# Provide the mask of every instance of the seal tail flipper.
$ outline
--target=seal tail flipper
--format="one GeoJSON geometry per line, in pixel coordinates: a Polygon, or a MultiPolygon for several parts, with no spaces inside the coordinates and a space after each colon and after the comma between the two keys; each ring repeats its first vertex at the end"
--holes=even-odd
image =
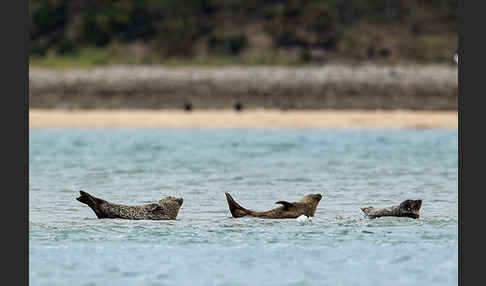
{"type": "Polygon", "coordinates": [[[365,218],[369,218],[368,214],[367,213],[366,208],[361,207],[360,209],[362,210],[363,214],[363,215],[365,218]]]}
{"type": "Polygon", "coordinates": [[[102,218],[104,217],[99,207],[99,205],[105,202],[104,200],[95,197],[81,190],[78,192],[80,193],[80,197],[76,198],[78,201],[87,205],[94,211],[98,218],[102,218]]]}
{"type": "Polygon", "coordinates": [[[373,219],[377,217],[374,215],[370,215],[370,209],[373,207],[362,207],[360,208],[363,212],[363,216],[366,217],[364,218],[373,219]]]}
{"type": "Polygon", "coordinates": [[[225,192],[225,193],[230,211],[233,217],[236,218],[242,217],[247,215],[251,212],[250,211],[244,208],[237,203],[228,192],[225,192]]]}

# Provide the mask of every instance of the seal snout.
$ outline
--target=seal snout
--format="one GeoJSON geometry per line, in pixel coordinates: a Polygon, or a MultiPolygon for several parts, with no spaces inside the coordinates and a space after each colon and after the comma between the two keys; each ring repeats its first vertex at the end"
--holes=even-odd
{"type": "Polygon", "coordinates": [[[416,200],[415,203],[415,209],[418,210],[420,209],[422,204],[422,200],[420,199],[418,200],[416,200]]]}
{"type": "Polygon", "coordinates": [[[177,198],[176,201],[179,205],[180,206],[182,206],[183,202],[183,198],[177,198]]]}
{"type": "Polygon", "coordinates": [[[315,194],[313,194],[309,195],[309,198],[313,201],[317,203],[319,203],[321,200],[323,196],[321,195],[323,194],[317,193],[315,194]]]}

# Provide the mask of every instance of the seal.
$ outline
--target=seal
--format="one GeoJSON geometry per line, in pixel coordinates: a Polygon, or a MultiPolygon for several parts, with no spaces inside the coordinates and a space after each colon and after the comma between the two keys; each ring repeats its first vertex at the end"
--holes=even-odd
{"type": "Polygon", "coordinates": [[[275,203],[283,205],[277,208],[262,212],[249,210],[244,208],[236,202],[228,192],[225,192],[226,197],[229,207],[231,213],[234,218],[238,218],[246,216],[250,216],[262,218],[273,219],[296,218],[302,215],[309,217],[313,217],[315,213],[318,204],[322,198],[322,194],[310,194],[303,196],[299,202],[295,202],[279,201],[275,203]]]}
{"type": "Polygon", "coordinates": [[[80,197],[76,198],[78,201],[87,205],[93,210],[99,219],[106,218],[115,218],[137,220],[175,220],[182,205],[183,199],[169,196],[160,200],[156,203],[154,203],[136,206],[129,206],[114,204],[102,199],[93,196],[80,189],[80,197]]]}
{"type": "Polygon", "coordinates": [[[365,207],[361,208],[367,218],[376,218],[386,216],[405,217],[409,217],[415,219],[419,218],[420,214],[419,213],[422,203],[422,200],[413,200],[407,199],[398,205],[386,208],[380,209],[375,208],[371,206],[369,207],[365,207]]]}

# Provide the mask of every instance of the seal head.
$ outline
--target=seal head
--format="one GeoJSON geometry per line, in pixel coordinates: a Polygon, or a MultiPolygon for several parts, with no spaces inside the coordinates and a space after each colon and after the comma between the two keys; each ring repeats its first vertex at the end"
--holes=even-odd
{"type": "Polygon", "coordinates": [[[170,205],[174,205],[172,204],[179,206],[177,207],[181,207],[183,203],[183,198],[178,198],[170,196],[168,196],[158,201],[158,204],[161,205],[167,204],[170,205]]]}
{"type": "Polygon", "coordinates": [[[400,213],[404,216],[408,216],[414,218],[419,218],[420,214],[419,212],[422,204],[422,200],[412,200],[408,199],[404,201],[399,205],[400,211],[400,213]]]}

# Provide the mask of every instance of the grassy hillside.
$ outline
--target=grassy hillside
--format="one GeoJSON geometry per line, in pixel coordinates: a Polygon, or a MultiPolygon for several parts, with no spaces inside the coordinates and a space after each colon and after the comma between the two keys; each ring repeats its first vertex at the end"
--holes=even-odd
{"type": "Polygon", "coordinates": [[[384,0],[365,1],[319,0],[298,1],[294,0],[131,0],[105,1],[92,0],[30,0],[30,64],[55,67],[117,64],[164,64],[184,65],[188,64],[221,65],[231,64],[248,65],[268,64],[289,65],[332,63],[342,62],[346,63],[369,62],[388,64],[403,63],[430,63],[449,62],[453,53],[457,48],[456,9],[458,0],[430,0],[426,1],[384,0]]]}

